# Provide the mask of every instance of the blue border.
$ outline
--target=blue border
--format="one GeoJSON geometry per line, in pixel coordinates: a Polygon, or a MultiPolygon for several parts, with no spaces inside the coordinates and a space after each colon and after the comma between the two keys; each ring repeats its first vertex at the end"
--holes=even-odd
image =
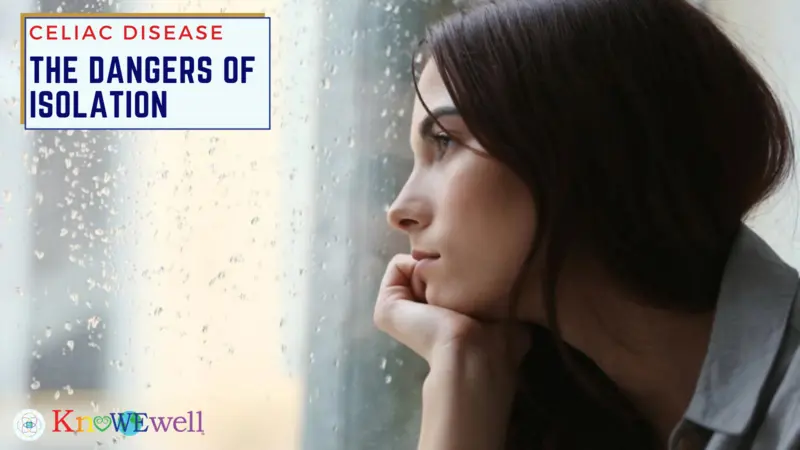
{"type": "MultiPolygon", "coordinates": [[[[118,17],[60,17],[56,16],[40,17],[24,17],[24,27],[27,31],[27,19],[34,19],[40,20],[59,19],[132,19],[136,20],[149,19],[188,19],[231,20],[252,19],[261,20],[266,19],[268,23],[268,120],[269,126],[265,128],[147,128],[32,128],[27,126],[27,98],[25,100],[26,108],[24,112],[23,122],[24,130],[37,131],[87,131],[91,130],[98,131],[165,131],[169,130],[180,131],[270,131],[272,123],[272,70],[271,63],[273,52],[271,40],[272,31],[271,16],[259,17],[216,17],[183,15],[176,16],[134,17],[136,16],[118,17]]],[[[28,33],[25,33],[23,60],[20,64],[27,64],[27,52],[28,48],[27,41],[28,33]]],[[[26,69],[25,77],[21,80],[24,94],[27,96],[26,79],[28,74],[26,69]]]]}

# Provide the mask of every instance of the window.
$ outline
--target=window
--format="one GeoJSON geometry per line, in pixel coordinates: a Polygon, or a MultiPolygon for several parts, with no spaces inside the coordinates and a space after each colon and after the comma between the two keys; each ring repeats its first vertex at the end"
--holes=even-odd
{"type": "MultiPolygon", "coordinates": [[[[3,327],[4,342],[19,342],[0,352],[4,368],[2,383],[10,412],[32,407],[43,413],[52,428],[53,409],[73,409],[82,416],[133,410],[164,416],[202,410],[205,434],[144,434],[126,439],[111,433],[46,433],[36,445],[79,449],[95,443],[152,449],[344,449],[412,446],[417,431],[418,382],[426,370],[419,360],[371,327],[371,312],[378,281],[391,254],[407,248],[404,239],[388,231],[383,213],[411,170],[411,154],[407,147],[411,99],[410,60],[426,21],[448,7],[441,2],[283,1],[42,1],[36,5],[18,1],[4,5],[3,42],[18,40],[17,13],[36,9],[46,12],[264,12],[273,17],[273,130],[268,132],[22,132],[17,122],[18,42],[4,48],[14,69],[2,69],[4,107],[1,193],[0,242],[4,268],[0,280],[11,327],[3,327]]],[[[9,432],[3,449],[23,444],[9,432]]]]}
{"type": "MultiPolygon", "coordinates": [[[[40,448],[85,449],[100,444],[119,449],[186,450],[337,450],[414,448],[419,421],[419,388],[426,369],[419,359],[372,328],[371,315],[378,282],[391,254],[408,249],[404,238],[388,231],[383,214],[410,172],[412,161],[407,145],[412,96],[410,74],[412,52],[427,22],[454,7],[445,0],[99,0],[8,0],[0,4],[0,135],[0,291],[4,305],[0,341],[0,406],[6,415],[28,407],[42,411],[50,422],[53,409],[72,409],[83,416],[130,410],[166,416],[202,410],[205,433],[145,434],[128,438],[112,433],[48,433],[33,446],[18,440],[9,429],[0,427],[0,446],[4,449],[40,448]],[[273,18],[273,130],[268,132],[23,132],[18,123],[18,13],[37,10],[45,12],[264,12],[273,18]]],[[[785,11],[800,14],[793,0],[772,0],[776,16],[757,26],[775,30],[767,43],[788,96],[799,99],[800,59],[785,56],[798,35],[785,11]]],[[[776,240],[784,239],[789,221],[776,209],[759,219],[760,230],[776,240]]],[[[725,4],[744,23],[751,4],[739,0],[725,4]]],[[[798,255],[793,239],[778,246],[788,258],[798,255]]]]}

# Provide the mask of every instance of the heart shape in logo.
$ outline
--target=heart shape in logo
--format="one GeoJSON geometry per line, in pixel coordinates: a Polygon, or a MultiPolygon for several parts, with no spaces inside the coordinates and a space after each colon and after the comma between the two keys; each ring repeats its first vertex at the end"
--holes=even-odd
{"type": "Polygon", "coordinates": [[[107,416],[95,416],[93,420],[94,426],[102,432],[106,431],[110,427],[111,423],[111,418],[107,416]]]}

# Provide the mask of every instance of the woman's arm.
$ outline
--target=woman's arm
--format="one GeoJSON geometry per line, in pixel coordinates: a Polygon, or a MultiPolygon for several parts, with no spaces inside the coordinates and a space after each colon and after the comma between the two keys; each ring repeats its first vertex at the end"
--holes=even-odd
{"type": "Polygon", "coordinates": [[[506,428],[515,389],[515,379],[518,365],[529,347],[529,335],[524,327],[508,323],[496,324],[484,323],[453,311],[416,300],[411,288],[415,261],[408,255],[398,255],[390,263],[381,285],[373,319],[379,328],[423,357],[429,364],[430,370],[423,387],[423,416],[418,450],[499,450],[505,445],[506,428]]]}
{"type": "Polygon", "coordinates": [[[489,369],[492,362],[486,357],[466,350],[460,355],[452,355],[449,361],[437,361],[431,365],[431,371],[423,384],[422,421],[418,450],[498,450],[504,448],[509,415],[513,398],[513,381],[508,377],[500,377],[489,369]]]}

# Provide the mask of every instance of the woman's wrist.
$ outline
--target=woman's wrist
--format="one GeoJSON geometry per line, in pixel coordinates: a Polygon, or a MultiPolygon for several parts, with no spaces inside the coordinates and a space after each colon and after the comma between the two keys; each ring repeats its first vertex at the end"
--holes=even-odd
{"type": "Polygon", "coordinates": [[[419,450],[497,450],[503,447],[506,435],[508,418],[513,398],[513,378],[493,370],[487,359],[481,354],[455,354],[434,363],[423,385],[423,408],[422,429],[419,450]]]}

